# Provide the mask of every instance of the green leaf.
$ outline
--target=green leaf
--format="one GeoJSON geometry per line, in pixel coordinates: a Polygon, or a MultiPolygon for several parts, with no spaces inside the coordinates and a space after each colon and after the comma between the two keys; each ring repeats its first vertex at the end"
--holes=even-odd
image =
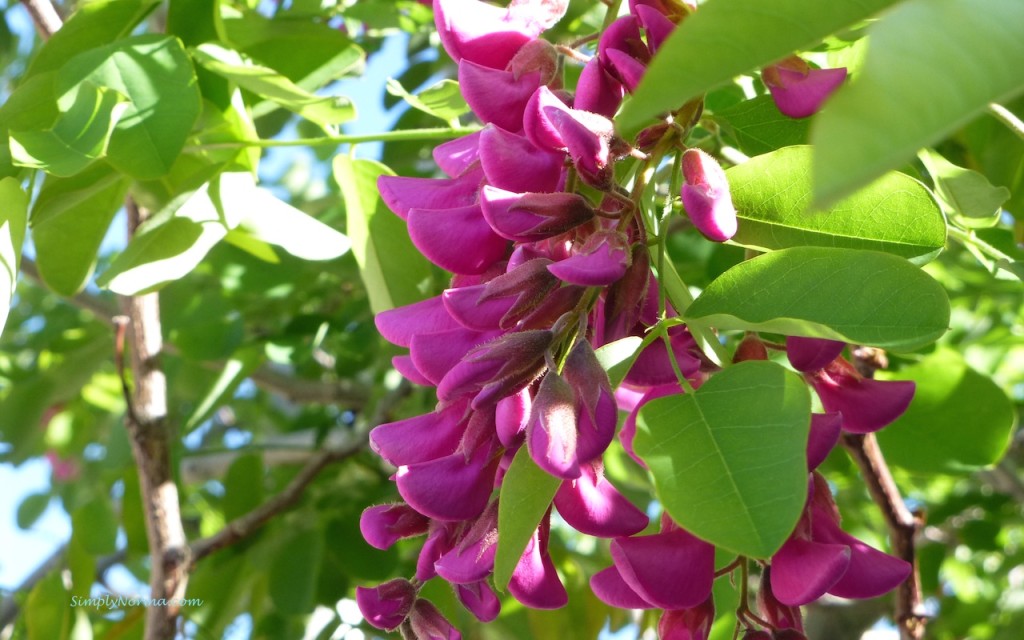
{"type": "Polygon", "coordinates": [[[123,295],[133,295],[140,292],[154,290],[191,272],[207,254],[247,212],[249,194],[256,186],[249,172],[223,173],[193,193],[169,216],[156,216],[140,229],[140,233],[131,240],[125,250],[98,279],[97,284],[123,295]]]}
{"type": "Polygon", "coordinates": [[[1011,191],[1005,187],[994,187],[985,175],[958,166],[948,161],[941,155],[929,149],[924,149],[917,154],[934,181],[937,194],[945,206],[947,212],[955,223],[964,228],[983,228],[995,226],[1000,218],[1002,205],[1010,199],[1011,191]]]}
{"type": "Polygon", "coordinates": [[[313,529],[300,530],[281,545],[269,569],[269,587],[270,597],[276,609],[285,614],[307,614],[312,607],[318,573],[324,548],[324,538],[320,531],[313,529]]]}
{"type": "Polygon", "coordinates": [[[468,112],[470,108],[460,93],[458,82],[450,79],[444,79],[414,95],[407,92],[398,80],[392,78],[387,80],[387,90],[389,94],[399,97],[406,101],[410,106],[442,120],[448,122],[468,112]]]}
{"type": "Polygon", "coordinates": [[[774,0],[768,4],[761,0],[713,0],[686,18],[659,49],[632,98],[625,105],[616,119],[618,131],[629,140],[655,115],[681,107],[684,103],[733,78],[779,60],[799,49],[806,49],[836,31],[865,19],[897,1],[895,0],[847,0],[828,2],[816,0],[774,0]]]}
{"type": "Polygon", "coordinates": [[[197,427],[209,417],[217,407],[229,400],[242,382],[258,367],[262,360],[259,348],[241,350],[226,362],[220,374],[212,387],[195,408],[185,423],[184,431],[189,432],[197,427]]]}
{"type": "Polygon", "coordinates": [[[11,301],[15,290],[27,220],[28,198],[20,187],[18,180],[10,177],[0,179],[0,269],[0,332],[2,332],[9,314],[11,301]]]}
{"type": "Polygon", "coordinates": [[[47,492],[28,494],[18,505],[16,515],[16,523],[18,527],[23,530],[28,530],[34,525],[47,509],[51,499],[51,494],[47,492]]]}
{"type": "Polygon", "coordinates": [[[227,520],[233,520],[246,514],[262,504],[264,497],[264,466],[262,456],[258,454],[246,454],[238,457],[229,467],[224,480],[225,493],[224,500],[224,515],[227,520]]]}
{"type": "Polygon", "coordinates": [[[901,351],[911,350],[933,342],[945,333],[949,325],[950,309],[945,290],[928,275],[899,257],[872,251],[802,247],[772,252],[734,266],[712,282],[687,310],[685,317],[699,319],[720,329],[764,331],[800,336],[825,338],[901,351]]]}
{"type": "Polygon", "coordinates": [[[348,98],[337,96],[324,97],[311,94],[271,68],[256,64],[244,58],[237,52],[212,43],[206,43],[192,50],[193,57],[208,70],[235,83],[242,88],[270,100],[279,105],[302,116],[324,128],[333,129],[334,125],[353,119],[355,115],[355,107],[348,98]]]}
{"type": "Polygon", "coordinates": [[[812,137],[816,148],[814,163],[815,201],[831,202],[874,180],[884,172],[904,165],[918,149],[937,142],[982,113],[989,103],[1006,100],[1024,89],[1024,42],[1018,26],[1024,23],[1024,4],[1016,0],[988,0],[982,10],[971,0],[906,0],[868,30],[870,44],[862,73],[847,86],[839,90],[818,118],[812,137]]]}
{"type": "Polygon", "coordinates": [[[744,361],[714,375],[695,392],[656,399],[644,405],[639,414],[634,447],[651,471],[658,499],[676,522],[696,536],[734,552],[756,558],[769,558],[791,534],[803,510],[807,489],[806,451],[811,409],[809,388],[798,376],[776,364],[765,361],[744,361]]]}
{"type": "Polygon", "coordinates": [[[178,39],[155,35],[143,35],[91,50],[74,57],[59,69],[57,81],[57,94],[62,95],[80,83],[89,83],[108,88],[126,97],[131,102],[118,121],[107,150],[110,163],[121,172],[140,180],[157,178],[167,173],[184,146],[185,141],[200,112],[200,98],[193,66],[178,39]]]}
{"type": "Polygon", "coordinates": [[[770,96],[760,96],[729,107],[715,111],[713,115],[716,120],[723,121],[736,137],[740,150],[749,155],[760,155],[788,146],[806,144],[809,134],[809,120],[790,118],[780,113],[770,96]]]}
{"type": "Polygon", "coordinates": [[[69,636],[74,610],[70,605],[70,595],[64,587],[61,573],[55,571],[36,584],[29,593],[25,606],[25,620],[29,639],[65,640],[69,636]]]}
{"type": "Polygon", "coordinates": [[[926,262],[939,253],[945,244],[945,221],[933,195],[921,183],[902,173],[890,172],[868,187],[825,209],[808,211],[812,196],[811,173],[811,148],[806,146],[784,148],[752,159],[727,171],[731,192],[739,217],[738,231],[731,241],[762,252],[800,246],[840,247],[881,251],[909,259],[918,264],[926,262]]]}
{"type": "Polygon", "coordinates": [[[305,260],[316,261],[332,260],[342,256],[350,251],[351,243],[346,236],[302,211],[282,201],[265,189],[255,188],[246,193],[222,194],[226,199],[235,199],[244,198],[245,212],[237,231],[245,232],[251,237],[266,243],[278,246],[294,256],[305,260]]]}
{"type": "Polygon", "coordinates": [[[562,481],[539,468],[530,456],[526,447],[522,447],[516,454],[504,477],[500,491],[498,521],[498,540],[494,566],[494,584],[500,591],[505,589],[528,543],[550,506],[562,481]]]}
{"type": "Polygon", "coordinates": [[[47,177],[33,206],[31,217],[32,240],[35,246],[37,266],[43,279],[50,288],[63,296],[71,296],[79,292],[87,283],[95,268],[98,250],[116,212],[123,206],[130,180],[114,171],[104,163],[98,163],[88,169],[70,178],[47,177]]]}
{"type": "Polygon", "coordinates": [[[1015,422],[1014,405],[1003,390],[988,377],[970,368],[959,353],[948,349],[940,349],[918,363],[894,373],[878,372],[886,379],[914,380],[917,390],[908,409],[899,419],[878,434],[878,439],[889,462],[911,471],[926,473],[958,472],[969,471],[994,464],[1000,460],[1009,445],[1015,422]]]}
{"type": "Polygon", "coordinates": [[[608,374],[611,386],[614,390],[619,386],[645,345],[645,340],[637,336],[629,336],[604,345],[595,350],[595,355],[602,366],[608,374]]]}
{"type": "Polygon", "coordinates": [[[134,28],[161,3],[157,0],[93,0],[75,5],[76,9],[60,29],[47,40],[32,62],[27,72],[28,76],[59,69],[64,63],[75,55],[94,48],[101,47],[129,35],[134,28]]]}
{"type": "Polygon", "coordinates": [[[57,176],[67,177],[78,173],[106,154],[110,137],[118,120],[128,107],[124,97],[113,91],[86,82],[75,86],[57,102],[62,110],[54,123],[42,130],[10,131],[10,148],[14,163],[21,166],[40,169],[57,176]]]}
{"type": "Polygon", "coordinates": [[[430,265],[412,244],[403,221],[390,211],[380,198],[376,183],[380,175],[394,175],[385,165],[369,160],[351,159],[339,154],[332,163],[334,176],[341,189],[345,204],[348,236],[374,313],[413,303],[425,297],[421,284],[430,275],[430,265]]]}
{"type": "Polygon", "coordinates": [[[91,500],[75,510],[72,514],[72,527],[74,535],[85,551],[95,555],[112,554],[116,549],[116,541],[118,526],[117,518],[108,500],[101,496],[91,500]]]}

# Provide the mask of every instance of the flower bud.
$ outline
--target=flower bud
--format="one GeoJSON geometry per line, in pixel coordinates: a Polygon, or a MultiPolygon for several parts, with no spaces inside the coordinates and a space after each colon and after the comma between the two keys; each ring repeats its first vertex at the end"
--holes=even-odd
{"type": "Polygon", "coordinates": [[[792,118],[803,118],[815,114],[824,102],[844,81],[847,75],[847,68],[819,69],[812,69],[800,58],[793,56],[779,63],[765,68],[762,73],[762,78],[769,90],[780,112],[792,118]]]}
{"type": "Polygon", "coordinates": [[[717,242],[723,242],[733,236],[737,229],[737,215],[731,197],[728,183],[724,170],[711,156],[698,149],[689,149],[682,156],[682,169],[685,180],[681,192],[684,207],[689,218],[696,228],[706,237],[717,242]]]}
{"type": "Polygon", "coordinates": [[[416,640],[461,640],[461,635],[441,613],[433,603],[423,598],[416,600],[409,618],[409,628],[416,640]]]}
{"type": "Polygon", "coordinates": [[[417,592],[415,587],[408,580],[400,578],[386,582],[373,588],[356,587],[356,599],[358,607],[366,620],[375,627],[390,631],[400,626],[409,614],[413,607],[417,592]]]}

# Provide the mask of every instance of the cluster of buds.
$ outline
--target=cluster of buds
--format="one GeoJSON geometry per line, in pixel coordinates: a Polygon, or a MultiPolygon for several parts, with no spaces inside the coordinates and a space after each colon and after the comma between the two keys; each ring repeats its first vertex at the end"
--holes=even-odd
{"type": "MultiPolygon", "coordinates": [[[[613,389],[594,352],[597,347],[630,336],[643,336],[674,309],[660,303],[638,205],[625,197],[615,178],[615,163],[634,149],[615,135],[611,120],[626,94],[636,87],[654,53],[693,6],[674,0],[629,0],[630,12],[605,29],[572,94],[561,85],[559,51],[539,36],[563,16],[567,0],[514,0],[504,9],[477,0],[433,0],[441,44],[458,65],[460,89],[484,128],[478,132],[436,147],[434,157],[446,179],[381,176],[377,186],[388,207],[406,222],[412,242],[430,261],[453,274],[450,287],[439,296],[378,314],[375,324],[387,340],[410,351],[393,359],[393,366],[412,383],[436,388],[437,406],[431,413],[377,426],[370,435],[372,449],[397,469],[393,479],[404,502],[369,507],[362,515],[360,527],[368,543],[384,550],[403,538],[425,536],[414,577],[357,589],[357,601],[368,623],[418,640],[461,637],[434,605],[420,595],[420,585],[436,577],[451,584],[460,602],[482,622],[497,618],[501,604],[490,583],[498,540],[498,489],[514,456],[524,447],[538,467],[562,482],[512,573],[508,593],[529,608],[561,608],[568,597],[548,551],[552,510],[579,533],[609,539],[614,565],[592,576],[593,593],[612,607],[664,610],[658,628],[662,638],[706,638],[713,619],[714,547],[662,516],[658,534],[638,535],[651,524],[644,510],[631,503],[604,477],[603,455],[615,438],[620,409],[630,414],[618,436],[630,456],[637,410],[650,399],[680,392],[680,374],[693,389],[717,370],[681,323],[641,351],[619,389],[613,389]]],[[[838,517],[813,477],[805,516],[763,580],[763,613],[776,629],[800,628],[799,606],[827,592],[864,598],[891,589],[891,578],[863,586],[864,567],[884,556],[839,530],[838,517]],[[830,574],[797,594],[789,587],[806,554],[828,559],[830,574]]],[[[841,428],[862,433],[890,414],[865,416],[848,412],[886,384],[857,377],[831,343],[800,361],[818,345],[796,342],[790,357],[821,395],[828,413],[814,418],[807,468],[814,469],[835,445],[841,428]]],[[[682,205],[694,226],[711,241],[725,241],[736,232],[736,216],[722,167],[702,150],[671,148],[681,154],[682,205]]]]}

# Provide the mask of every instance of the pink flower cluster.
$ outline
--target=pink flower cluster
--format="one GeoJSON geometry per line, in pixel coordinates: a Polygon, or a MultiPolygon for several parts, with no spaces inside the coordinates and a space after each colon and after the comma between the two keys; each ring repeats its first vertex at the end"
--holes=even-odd
{"type": "MultiPolygon", "coordinates": [[[[358,605],[370,624],[417,639],[460,638],[459,633],[418,590],[436,576],[451,584],[460,602],[482,622],[496,619],[501,605],[491,585],[498,534],[496,491],[512,459],[524,447],[537,466],[562,481],[551,506],[523,552],[508,584],[509,594],[530,608],[559,608],[568,598],[548,551],[552,509],[579,533],[611,539],[612,566],[592,576],[591,586],[598,597],[613,607],[662,609],[661,638],[706,638],[713,618],[714,547],[662,516],[658,534],[638,535],[650,525],[647,515],[604,478],[602,458],[615,436],[620,409],[630,412],[619,438],[631,456],[636,412],[649,399],[680,392],[676,369],[696,387],[716,370],[681,324],[640,353],[619,390],[614,390],[593,349],[624,337],[645,335],[659,320],[659,302],[643,224],[615,181],[615,162],[633,149],[615,136],[612,120],[625,94],[637,86],[652,55],[691,8],[674,0],[629,0],[630,12],[607,27],[572,93],[562,87],[557,49],[538,36],[562,17],[568,0],[513,0],[505,9],[476,0],[433,0],[440,42],[458,65],[461,91],[484,127],[480,132],[438,146],[433,154],[446,179],[381,176],[377,186],[384,201],[407,225],[412,242],[430,261],[453,274],[450,287],[439,296],[379,314],[375,323],[385,339],[410,351],[392,363],[413,384],[436,387],[437,407],[430,413],[379,426],[370,433],[372,449],[397,468],[394,479],[403,502],[370,507],[361,515],[361,530],[368,543],[384,550],[402,538],[425,536],[414,577],[356,589],[358,605]],[[576,191],[580,181],[603,197],[597,203],[576,191]]],[[[898,561],[865,546],[841,531],[833,504],[812,475],[810,499],[802,523],[773,561],[761,611],[779,628],[800,628],[799,606],[827,592],[862,598],[892,589],[898,561]],[[798,574],[822,565],[813,584],[798,574]],[[885,564],[885,579],[876,579],[871,570],[885,564]]],[[[807,458],[812,470],[837,443],[840,428],[863,433],[900,414],[897,401],[878,411],[860,412],[864,394],[890,396],[888,384],[859,378],[838,355],[844,345],[794,339],[789,355],[819,393],[829,414],[815,416],[807,458]]],[[[682,202],[694,226],[710,240],[725,241],[736,231],[736,215],[722,168],[706,153],[693,149],[682,152],[682,202]]]]}

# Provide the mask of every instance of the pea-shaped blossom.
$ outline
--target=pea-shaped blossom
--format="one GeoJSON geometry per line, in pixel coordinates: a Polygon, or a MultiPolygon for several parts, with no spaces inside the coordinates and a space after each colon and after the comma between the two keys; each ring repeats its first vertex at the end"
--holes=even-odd
{"type": "Polygon", "coordinates": [[[685,180],[681,191],[682,202],[687,215],[696,228],[708,239],[718,242],[723,242],[731,238],[737,231],[737,215],[731,196],[727,179],[724,171],[714,158],[699,149],[689,149],[682,156],[682,171],[685,180]]]}
{"type": "Polygon", "coordinates": [[[793,118],[805,118],[817,113],[824,102],[845,81],[847,74],[846,68],[813,69],[799,57],[793,56],[781,62],[765,68],[762,73],[762,78],[769,90],[776,105],[783,114],[793,118]]]}

